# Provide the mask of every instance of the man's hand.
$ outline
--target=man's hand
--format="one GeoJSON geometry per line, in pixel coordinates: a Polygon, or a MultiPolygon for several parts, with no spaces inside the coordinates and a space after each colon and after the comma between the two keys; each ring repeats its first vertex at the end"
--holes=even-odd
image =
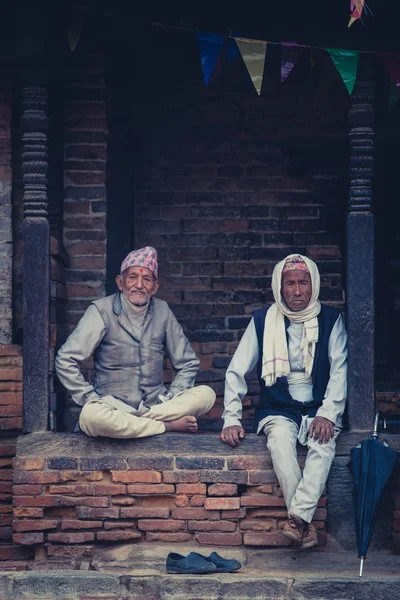
{"type": "Polygon", "coordinates": [[[221,438],[223,442],[231,446],[231,447],[235,447],[239,446],[241,440],[245,437],[245,433],[244,429],[240,426],[230,426],[223,429],[221,433],[221,438]]]}
{"type": "Polygon", "coordinates": [[[332,422],[326,418],[317,416],[313,420],[309,428],[308,432],[309,436],[320,443],[327,443],[334,435],[334,426],[332,422]]]}

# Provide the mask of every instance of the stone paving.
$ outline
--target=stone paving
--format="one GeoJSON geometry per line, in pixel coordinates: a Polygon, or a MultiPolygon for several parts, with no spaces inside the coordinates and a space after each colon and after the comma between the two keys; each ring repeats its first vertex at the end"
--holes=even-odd
{"type": "MultiPolygon", "coordinates": [[[[226,557],[236,558],[242,562],[243,568],[238,573],[198,576],[170,575],[165,572],[165,560],[169,550],[163,545],[133,544],[99,547],[91,564],[82,562],[75,571],[58,569],[48,571],[48,564],[37,563],[37,570],[28,572],[3,572],[0,576],[0,600],[28,599],[47,600],[218,600],[226,599],[245,600],[369,600],[395,600],[400,598],[400,556],[372,552],[365,564],[365,575],[360,579],[358,575],[359,560],[356,554],[319,549],[301,552],[284,549],[269,550],[234,548],[205,547],[201,550],[207,555],[214,550],[226,557]]],[[[194,546],[175,545],[173,550],[186,555],[194,546]]]]}

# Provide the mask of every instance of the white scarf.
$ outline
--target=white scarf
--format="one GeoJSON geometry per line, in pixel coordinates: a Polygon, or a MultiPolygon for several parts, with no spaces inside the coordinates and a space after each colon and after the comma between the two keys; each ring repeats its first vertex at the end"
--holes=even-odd
{"type": "Polygon", "coordinates": [[[266,386],[269,387],[276,383],[277,378],[289,375],[290,369],[285,324],[285,315],[291,322],[304,324],[303,335],[300,348],[303,354],[304,359],[305,377],[311,377],[319,329],[317,316],[322,308],[318,299],[320,288],[320,278],[317,266],[313,261],[304,256],[297,254],[288,256],[275,266],[272,277],[272,289],[275,302],[267,312],[265,320],[263,344],[262,365],[262,377],[265,381],[266,386]],[[294,256],[301,256],[310,273],[312,288],[312,294],[309,304],[303,311],[291,311],[284,301],[281,294],[281,286],[282,272],[286,261],[294,256]]]}

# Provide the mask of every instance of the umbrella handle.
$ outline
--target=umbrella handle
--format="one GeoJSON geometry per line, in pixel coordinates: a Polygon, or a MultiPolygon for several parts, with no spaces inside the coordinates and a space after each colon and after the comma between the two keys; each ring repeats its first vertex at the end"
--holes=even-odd
{"type": "Polygon", "coordinates": [[[359,575],[361,578],[363,574],[364,558],[366,557],[360,557],[360,568],[359,575]]]}
{"type": "Polygon", "coordinates": [[[377,411],[375,415],[374,423],[374,427],[372,435],[372,438],[377,439],[378,437],[378,431],[379,419],[381,414],[380,411],[377,411]]]}

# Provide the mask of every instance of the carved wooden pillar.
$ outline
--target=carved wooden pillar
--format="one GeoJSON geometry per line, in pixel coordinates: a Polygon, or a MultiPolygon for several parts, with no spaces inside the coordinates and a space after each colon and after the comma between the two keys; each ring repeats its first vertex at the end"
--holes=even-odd
{"type": "Polygon", "coordinates": [[[24,306],[23,363],[23,427],[25,432],[35,432],[46,431],[48,427],[49,401],[49,268],[50,270],[47,182],[48,167],[47,140],[48,121],[47,114],[47,89],[43,87],[24,87],[22,94],[22,165],[24,189],[24,220],[23,224],[24,266],[23,296],[24,306]]]}
{"type": "Polygon", "coordinates": [[[374,217],[372,211],[372,185],[374,154],[374,131],[373,86],[371,82],[360,81],[355,84],[352,107],[349,114],[350,132],[350,184],[347,223],[347,321],[349,354],[348,361],[348,405],[350,430],[372,430],[375,408],[374,294],[374,217]]]}

